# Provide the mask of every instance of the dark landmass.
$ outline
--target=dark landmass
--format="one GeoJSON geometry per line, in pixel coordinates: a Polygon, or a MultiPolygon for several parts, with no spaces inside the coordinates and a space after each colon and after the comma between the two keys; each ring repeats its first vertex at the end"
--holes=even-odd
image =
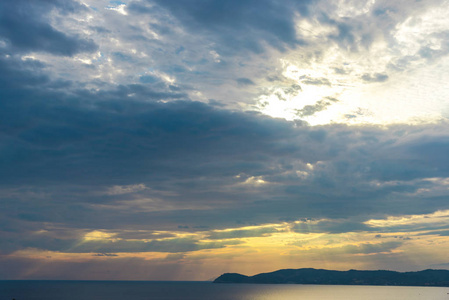
{"type": "Polygon", "coordinates": [[[416,272],[401,272],[381,270],[369,271],[350,270],[348,271],[338,271],[308,268],[303,269],[288,269],[280,270],[269,273],[263,273],[252,276],[247,276],[236,273],[226,273],[214,280],[214,283],[245,283],[268,284],[311,284],[334,285],[379,285],[402,286],[432,286],[449,287],[449,270],[434,270],[430,269],[416,272]]]}

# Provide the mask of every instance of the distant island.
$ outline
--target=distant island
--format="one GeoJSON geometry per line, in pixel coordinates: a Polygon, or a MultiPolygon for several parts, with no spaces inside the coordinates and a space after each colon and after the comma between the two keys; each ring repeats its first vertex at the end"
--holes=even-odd
{"type": "Polygon", "coordinates": [[[333,285],[359,285],[422,286],[449,287],[449,270],[434,270],[430,269],[416,272],[401,272],[382,270],[367,271],[361,270],[338,271],[330,270],[307,268],[301,269],[285,269],[267,273],[263,273],[252,276],[247,276],[236,273],[226,273],[220,276],[213,281],[215,283],[243,283],[266,284],[310,284],[333,285]]]}

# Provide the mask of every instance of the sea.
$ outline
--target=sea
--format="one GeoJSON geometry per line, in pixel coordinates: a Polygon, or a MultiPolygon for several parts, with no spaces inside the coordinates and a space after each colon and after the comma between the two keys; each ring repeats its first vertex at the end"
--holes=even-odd
{"type": "Polygon", "coordinates": [[[132,300],[148,300],[152,299],[165,300],[190,299],[201,300],[287,300],[293,299],[304,300],[409,300],[449,300],[449,288],[443,287],[414,287],[380,286],[354,286],[320,285],[274,284],[215,284],[211,282],[174,282],[138,281],[0,281],[0,300],[132,300]]]}

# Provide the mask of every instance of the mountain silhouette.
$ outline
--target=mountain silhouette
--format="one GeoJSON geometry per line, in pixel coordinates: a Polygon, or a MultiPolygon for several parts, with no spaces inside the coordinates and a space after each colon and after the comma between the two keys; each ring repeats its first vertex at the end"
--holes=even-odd
{"type": "Polygon", "coordinates": [[[434,270],[430,269],[416,272],[401,272],[382,270],[372,270],[368,271],[362,270],[339,271],[308,268],[302,269],[285,269],[267,273],[263,273],[252,276],[247,276],[236,273],[225,273],[214,280],[214,283],[245,283],[268,284],[312,284],[335,285],[380,285],[403,286],[440,286],[445,287],[449,286],[449,270],[434,270]]]}

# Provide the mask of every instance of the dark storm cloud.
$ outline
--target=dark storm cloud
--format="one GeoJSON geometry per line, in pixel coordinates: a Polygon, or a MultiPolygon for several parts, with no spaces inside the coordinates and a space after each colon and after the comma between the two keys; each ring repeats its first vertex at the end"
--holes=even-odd
{"type": "Polygon", "coordinates": [[[18,0],[13,1],[2,1],[0,4],[0,36],[9,46],[13,51],[26,52],[38,51],[48,52],[55,55],[70,56],[80,52],[90,52],[94,51],[99,47],[91,40],[72,35],[68,35],[51,26],[49,15],[54,9],[63,15],[87,9],[76,1],[52,1],[38,0],[34,1],[18,0]]]}
{"type": "Polygon", "coordinates": [[[62,251],[66,249],[70,249],[74,245],[76,244],[77,240],[71,238],[70,236],[66,235],[63,237],[57,237],[49,235],[41,234],[36,234],[36,231],[16,232],[13,233],[3,232],[0,231],[0,240],[2,245],[0,249],[0,254],[4,254],[3,255],[11,253],[17,250],[28,249],[30,248],[35,249],[43,249],[51,251],[62,251]]]}
{"type": "MultiPolygon", "coordinates": [[[[195,0],[174,1],[170,0],[149,0],[168,10],[182,24],[192,32],[210,35],[210,38],[219,42],[220,53],[224,51],[232,53],[237,50],[246,49],[258,53],[263,52],[265,43],[282,50],[288,47],[293,47],[302,42],[297,39],[293,19],[295,12],[306,14],[308,1],[295,2],[291,1],[278,2],[270,0],[231,0],[227,1],[195,0]]],[[[148,10],[143,2],[134,1],[129,5],[131,11],[141,11],[148,10]]]]}
{"type": "Polygon", "coordinates": [[[249,158],[248,146],[242,142],[246,139],[252,139],[254,143],[251,147],[255,152],[260,148],[273,148],[267,151],[282,151],[282,146],[269,146],[263,137],[273,136],[279,130],[286,129],[286,135],[292,134],[286,121],[278,123],[267,118],[249,118],[244,114],[233,113],[215,110],[204,104],[183,101],[164,104],[115,101],[91,103],[81,105],[35,100],[30,102],[19,99],[11,103],[3,103],[1,127],[10,129],[4,135],[3,143],[5,154],[1,174],[4,183],[38,183],[42,181],[88,183],[95,179],[96,183],[120,184],[131,183],[135,180],[169,176],[180,178],[205,175],[210,172],[232,174],[238,170],[251,172],[264,166],[257,160],[249,158]],[[225,157],[236,156],[228,167],[220,161],[214,161],[216,157],[225,157]],[[158,173],[150,173],[146,170],[158,170],[158,173]],[[214,165],[223,167],[214,170],[214,165]],[[210,134],[213,127],[215,132],[210,134]]]}
{"type": "MultiPolygon", "coordinates": [[[[143,92],[131,99],[127,96],[132,87],[123,87],[111,92],[94,93],[86,91],[78,91],[74,98],[42,86],[49,80],[43,75],[23,79],[24,89],[2,89],[3,99],[9,99],[1,102],[2,156],[0,176],[3,187],[28,185],[41,187],[48,195],[39,202],[28,202],[35,197],[19,193],[3,196],[6,208],[13,203],[19,213],[10,213],[24,221],[39,222],[67,222],[75,226],[110,227],[116,224],[150,224],[166,228],[172,224],[182,224],[190,227],[216,224],[259,223],[264,219],[273,220],[314,216],[343,216],[388,211],[396,213],[429,210],[444,206],[444,199],[435,199],[424,204],[421,200],[399,194],[410,193],[427,184],[423,182],[411,183],[406,181],[426,177],[447,176],[444,125],[422,144],[420,133],[401,143],[400,134],[408,128],[394,127],[388,132],[375,128],[332,126],[312,128],[266,117],[257,114],[233,112],[190,101],[156,102],[161,96],[143,92]],[[88,192],[102,186],[134,184],[143,182],[156,191],[173,191],[176,195],[162,196],[165,202],[181,206],[187,202],[201,206],[211,204],[216,208],[199,210],[141,211],[128,208],[125,212],[114,210],[118,199],[123,199],[122,208],[126,208],[128,196],[100,196],[88,192]],[[240,184],[252,176],[263,176],[270,184],[256,187],[240,184]],[[317,164],[306,178],[296,176],[295,168],[307,169],[305,163],[317,164]],[[391,185],[377,186],[372,181],[395,180],[404,181],[391,185]],[[80,185],[80,191],[63,190],[55,186],[80,185]],[[95,203],[111,205],[97,209],[89,205],[95,203]],[[226,206],[230,203],[239,203],[234,209],[226,206]],[[415,204],[404,207],[403,201],[415,204]],[[394,193],[398,195],[394,199],[389,196],[394,193]],[[240,181],[236,176],[242,173],[240,181]]],[[[17,61],[17,74],[35,66],[17,61]]],[[[155,197],[151,192],[142,192],[142,196],[155,197]]],[[[165,91],[167,100],[176,94],[165,91]]]]}
{"type": "Polygon", "coordinates": [[[6,105],[9,97],[15,97],[20,93],[20,89],[24,89],[32,87],[37,88],[50,83],[50,77],[44,72],[45,64],[38,61],[30,60],[23,60],[12,58],[5,58],[6,54],[1,52],[3,58],[0,58],[0,76],[0,92],[4,98],[2,100],[3,105],[6,105]]]}
{"type": "MultiPolygon", "coordinates": [[[[80,237],[59,235],[37,238],[35,230],[53,230],[47,224],[64,224],[67,230],[122,229],[178,230],[178,225],[187,226],[182,231],[196,231],[197,226],[214,229],[273,223],[283,219],[297,220],[303,218],[347,218],[358,216],[358,221],[321,223],[315,231],[328,232],[362,231],[368,229],[361,224],[372,215],[429,213],[449,206],[446,196],[414,196],[416,190],[434,186],[426,178],[449,177],[447,125],[417,126],[390,126],[387,131],[383,128],[334,125],[310,127],[305,124],[270,118],[257,113],[232,111],[188,100],[183,92],[164,85],[125,84],[98,92],[78,87],[74,82],[53,81],[46,72],[46,65],[36,61],[1,55],[0,66],[5,72],[0,73],[0,172],[2,253],[27,248],[51,249],[57,251],[68,250],[80,237]],[[109,193],[108,187],[140,185],[145,187],[128,193],[109,193]]],[[[172,240],[171,242],[98,244],[87,243],[77,252],[110,253],[139,249],[143,251],[191,251],[225,245],[172,240]]],[[[227,237],[265,235],[271,232],[245,232],[235,231],[227,237]]]]}
{"type": "Polygon", "coordinates": [[[155,100],[179,98],[184,95],[166,90],[154,91],[143,85],[120,86],[115,90],[95,93],[85,90],[74,90],[74,96],[68,96],[57,90],[45,87],[51,83],[38,63],[9,59],[0,60],[10,76],[2,76],[0,109],[3,149],[1,175],[3,183],[37,184],[41,182],[59,182],[107,184],[124,184],[152,178],[189,178],[216,172],[235,175],[235,172],[263,168],[263,164],[256,159],[251,159],[248,153],[261,149],[270,152],[282,151],[282,145],[270,145],[267,137],[276,138],[280,131],[284,132],[278,139],[285,139],[293,134],[291,124],[256,115],[237,113],[216,109],[204,104],[187,101],[160,103],[155,100]],[[232,164],[222,163],[215,157],[234,157],[232,164]],[[250,148],[243,142],[249,139],[254,140],[250,148]],[[159,170],[154,173],[147,170],[159,170]]]}
{"type": "Polygon", "coordinates": [[[446,154],[449,149],[449,137],[445,135],[441,136],[432,136],[432,132],[430,132],[428,137],[423,136],[420,140],[412,139],[403,143],[399,143],[396,147],[392,147],[391,152],[388,158],[380,156],[378,161],[379,165],[373,163],[370,167],[376,177],[382,180],[411,180],[424,177],[430,178],[433,177],[447,177],[449,170],[449,158],[446,154]]]}

